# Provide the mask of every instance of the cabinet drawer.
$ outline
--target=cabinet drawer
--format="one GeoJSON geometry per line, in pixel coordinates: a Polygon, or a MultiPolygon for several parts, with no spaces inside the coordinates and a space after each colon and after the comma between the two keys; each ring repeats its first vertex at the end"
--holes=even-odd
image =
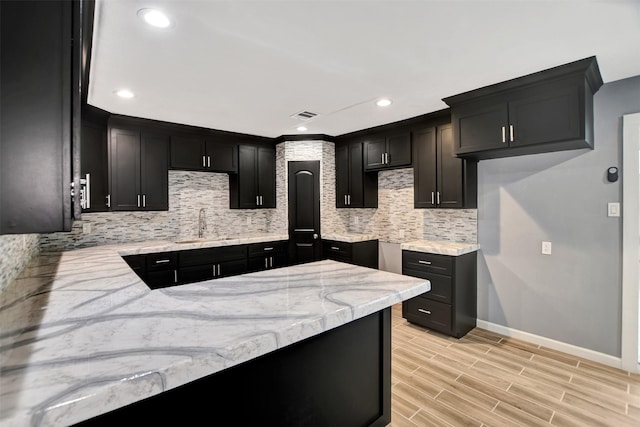
{"type": "Polygon", "coordinates": [[[162,270],[152,271],[148,272],[146,279],[146,283],[149,288],[154,289],[167,287],[176,285],[178,283],[177,270],[175,269],[168,269],[162,270]]]}
{"type": "Polygon", "coordinates": [[[402,251],[402,261],[403,275],[405,270],[410,270],[434,273],[442,275],[451,276],[453,269],[453,261],[452,257],[445,255],[440,255],[420,252],[408,251],[402,251]]]}
{"type": "Polygon", "coordinates": [[[180,251],[180,267],[217,263],[222,261],[238,259],[242,259],[246,257],[246,245],[236,245],[230,246],[209,248],[180,251]]]}
{"type": "Polygon", "coordinates": [[[452,304],[452,281],[451,277],[418,271],[410,270],[403,270],[403,274],[415,277],[417,277],[429,280],[431,284],[431,290],[421,295],[421,297],[449,304],[452,304]]]}
{"type": "Polygon", "coordinates": [[[177,268],[177,263],[178,257],[176,252],[167,252],[165,253],[158,253],[148,254],[146,257],[147,271],[161,270],[172,269],[177,268]]]}
{"type": "Polygon", "coordinates": [[[451,334],[452,314],[451,305],[437,302],[421,297],[416,297],[403,302],[403,317],[408,320],[434,330],[447,334],[451,334]]]}
{"type": "Polygon", "coordinates": [[[338,241],[327,240],[323,242],[323,251],[324,255],[332,259],[338,259],[336,258],[347,259],[351,260],[352,254],[352,244],[338,241]]]}
{"type": "Polygon", "coordinates": [[[259,256],[266,256],[273,253],[282,253],[286,251],[288,242],[286,241],[278,241],[274,242],[268,242],[252,244],[248,245],[248,257],[259,256]]]}

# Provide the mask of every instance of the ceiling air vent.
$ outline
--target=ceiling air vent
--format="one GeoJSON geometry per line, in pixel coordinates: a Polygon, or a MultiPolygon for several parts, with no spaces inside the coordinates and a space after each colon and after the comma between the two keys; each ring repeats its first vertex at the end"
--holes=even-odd
{"type": "Polygon", "coordinates": [[[311,112],[307,111],[302,111],[300,112],[295,114],[290,117],[296,118],[300,120],[307,121],[319,115],[316,113],[311,112]]]}

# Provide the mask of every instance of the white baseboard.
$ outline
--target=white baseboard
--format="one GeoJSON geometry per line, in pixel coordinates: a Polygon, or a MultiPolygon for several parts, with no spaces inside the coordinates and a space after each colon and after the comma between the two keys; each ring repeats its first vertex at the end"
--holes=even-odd
{"type": "Polygon", "coordinates": [[[523,340],[535,344],[540,345],[586,359],[608,365],[613,367],[622,369],[622,362],[621,358],[577,346],[519,330],[510,328],[505,326],[478,319],[476,322],[477,327],[510,337],[523,340]]]}

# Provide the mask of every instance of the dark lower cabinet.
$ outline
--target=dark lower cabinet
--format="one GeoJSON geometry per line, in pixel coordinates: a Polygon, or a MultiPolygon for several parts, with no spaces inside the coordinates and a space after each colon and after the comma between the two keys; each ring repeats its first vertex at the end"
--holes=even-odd
{"type": "Polygon", "coordinates": [[[288,265],[288,257],[287,255],[288,241],[283,241],[279,242],[272,242],[252,244],[248,246],[248,270],[252,272],[266,270],[281,267],[288,265]]]}
{"type": "Polygon", "coordinates": [[[341,262],[349,263],[365,267],[378,269],[378,240],[373,240],[350,243],[332,240],[323,240],[323,258],[330,259],[341,262]]]}
{"type": "Polygon", "coordinates": [[[110,202],[111,210],[123,211],[142,210],[168,210],[168,136],[158,134],[148,133],[139,129],[110,127],[109,134],[110,202]]]}
{"type": "Polygon", "coordinates": [[[477,252],[456,256],[449,256],[404,250],[402,254],[402,274],[426,279],[431,282],[431,291],[403,302],[402,309],[403,317],[409,321],[439,332],[459,338],[463,336],[476,326],[477,310],[477,252]]]}
{"type": "Polygon", "coordinates": [[[247,270],[247,250],[246,245],[236,245],[232,246],[228,246],[179,251],[179,260],[178,279],[181,284],[213,279],[245,273],[247,270]]]}

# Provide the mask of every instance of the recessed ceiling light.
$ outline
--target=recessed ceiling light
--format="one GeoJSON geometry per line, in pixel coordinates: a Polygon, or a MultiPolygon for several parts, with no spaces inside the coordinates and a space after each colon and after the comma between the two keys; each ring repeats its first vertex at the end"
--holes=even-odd
{"type": "Polygon", "coordinates": [[[298,128],[297,126],[297,130],[301,132],[304,132],[308,130],[307,127],[303,126],[299,126],[298,128]]]}
{"type": "Polygon", "coordinates": [[[126,89],[120,89],[122,90],[118,90],[114,93],[117,93],[115,94],[122,98],[132,98],[134,97],[134,93],[126,89]]]}
{"type": "Polygon", "coordinates": [[[392,101],[388,99],[382,98],[384,99],[379,99],[376,103],[377,106],[381,107],[385,107],[391,105],[392,101]]]}
{"type": "Polygon", "coordinates": [[[138,11],[138,15],[148,24],[158,28],[166,28],[171,25],[171,21],[165,13],[156,9],[142,9],[138,11]]]}

